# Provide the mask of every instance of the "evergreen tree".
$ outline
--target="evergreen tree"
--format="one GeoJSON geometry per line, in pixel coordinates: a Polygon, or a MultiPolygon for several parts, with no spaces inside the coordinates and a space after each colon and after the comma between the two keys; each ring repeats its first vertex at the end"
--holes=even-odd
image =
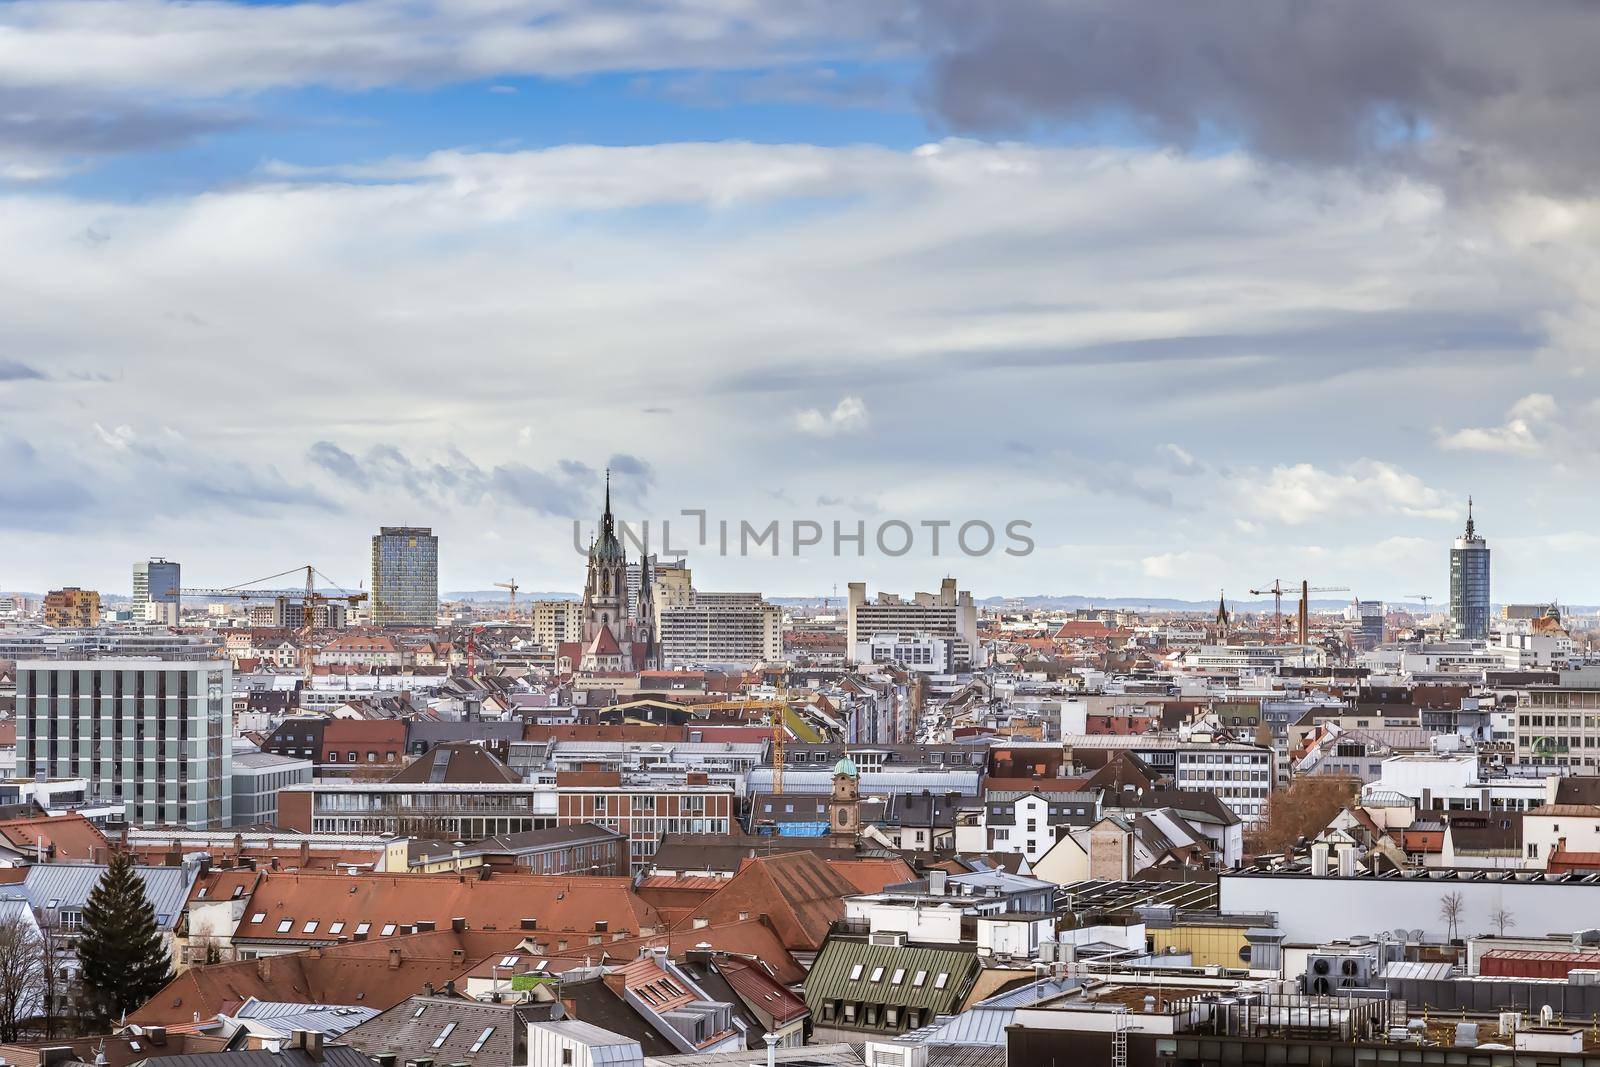
{"type": "Polygon", "coordinates": [[[152,905],[128,855],[116,854],[83,908],[78,952],[83,983],[85,1016],[106,1026],[137,1009],[173,978],[170,959],[158,927],[152,905]]]}

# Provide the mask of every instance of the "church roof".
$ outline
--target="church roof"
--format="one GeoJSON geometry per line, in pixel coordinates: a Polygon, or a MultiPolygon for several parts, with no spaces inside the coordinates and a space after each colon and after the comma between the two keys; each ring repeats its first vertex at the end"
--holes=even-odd
{"type": "Polygon", "coordinates": [[[853,761],[847,756],[840,759],[835,765],[833,772],[835,776],[843,775],[854,778],[859,777],[859,771],[853,761]]]}
{"type": "Polygon", "coordinates": [[[602,626],[589,648],[589,653],[595,656],[621,656],[621,649],[614,635],[609,627],[602,626]]]}

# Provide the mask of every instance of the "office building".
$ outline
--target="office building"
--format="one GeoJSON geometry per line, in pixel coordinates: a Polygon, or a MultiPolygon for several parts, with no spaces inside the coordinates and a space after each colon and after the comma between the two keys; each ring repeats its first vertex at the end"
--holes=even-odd
{"type": "Polygon", "coordinates": [[[17,666],[17,772],[20,777],[87,778],[91,795],[123,805],[129,823],[221,829],[231,822],[232,670],[225,659],[199,662],[102,659],[71,661],[22,660],[17,666]]]}
{"type": "Polygon", "coordinates": [[[98,625],[100,616],[100,600],[98,592],[74,587],[66,587],[48,592],[43,603],[43,621],[46,626],[57,628],[90,628],[98,625]]]}
{"type": "Polygon", "coordinates": [[[151,658],[163,660],[209,660],[219,658],[223,651],[222,641],[214,631],[176,633],[161,631],[152,633],[99,627],[66,632],[46,630],[0,631],[0,660],[73,660],[107,658],[151,658]]]}
{"type": "Polygon", "coordinates": [[[860,650],[870,649],[872,640],[877,634],[920,635],[944,639],[951,642],[956,669],[967,669],[978,656],[977,609],[969,591],[957,591],[955,578],[944,578],[938,593],[917,593],[909,600],[881,591],[873,601],[867,599],[865,582],[852,582],[849,587],[846,651],[853,661],[858,661],[860,650]]]}
{"type": "Polygon", "coordinates": [[[178,563],[159,558],[132,564],[132,616],[135,621],[153,621],[177,626],[180,613],[181,569],[178,563]]]}
{"type": "Polygon", "coordinates": [[[782,656],[782,610],[775,605],[768,604],[756,593],[692,593],[688,605],[659,609],[662,667],[750,667],[760,663],[778,661],[782,656]]]}
{"type": "Polygon", "coordinates": [[[628,602],[627,609],[630,614],[636,614],[642,573],[647,569],[651,579],[653,589],[658,588],[664,580],[670,586],[680,585],[687,587],[689,580],[689,570],[684,560],[661,560],[658,556],[651,554],[637,562],[627,564],[626,572],[628,602]]]}
{"type": "Polygon", "coordinates": [[[233,756],[231,768],[232,782],[231,788],[232,824],[236,826],[272,826],[278,822],[277,794],[290,785],[308,784],[313,780],[314,766],[312,760],[281,755],[269,752],[250,751],[237,753],[233,756]]]}
{"type": "Polygon", "coordinates": [[[1490,550],[1485,539],[1476,533],[1470,497],[1466,527],[1463,535],[1455,540],[1450,555],[1450,615],[1452,636],[1470,640],[1482,640],[1487,637],[1490,618],[1490,550]]]}
{"type": "Polygon", "coordinates": [[[372,539],[370,599],[371,623],[380,626],[434,626],[438,616],[438,541],[429,528],[384,527],[372,539]]]}
{"type": "Polygon", "coordinates": [[[1385,630],[1385,615],[1383,602],[1371,600],[1358,601],[1357,608],[1358,623],[1354,639],[1355,646],[1363,651],[1375,648],[1383,642],[1385,630]]]}

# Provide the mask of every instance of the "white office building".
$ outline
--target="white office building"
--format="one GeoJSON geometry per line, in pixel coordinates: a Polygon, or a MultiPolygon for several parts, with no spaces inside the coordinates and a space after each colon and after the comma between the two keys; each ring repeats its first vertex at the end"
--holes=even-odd
{"type": "Polygon", "coordinates": [[[955,578],[944,578],[938,593],[916,593],[910,600],[881,591],[875,599],[868,600],[865,582],[849,583],[846,649],[855,662],[862,662],[861,650],[871,650],[873,638],[881,634],[911,634],[943,639],[950,643],[955,670],[966,670],[978,659],[977,610],[970,592],[958,590],[955,578]]]}

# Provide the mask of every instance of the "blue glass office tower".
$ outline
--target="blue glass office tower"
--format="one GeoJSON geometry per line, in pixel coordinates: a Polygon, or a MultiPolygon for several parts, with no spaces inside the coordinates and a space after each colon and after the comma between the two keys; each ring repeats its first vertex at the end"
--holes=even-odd
{"type": "Polygon", "coordinates": [[[370,599],[371,621],[378,626],[435,626],[438,613],[438,541],[429,528],[384,527],[372,539],[370,599]]]}
{"type": "Polygon", "coordinates": [[[1455,540],[1450,555],[1450,611],[1452,636],[1465,639],[1482,640],[1487,638],[1490,616],[1490,552],[1485,539],[1476,533],[1472,512],[1472,504],[1469,497],[1467,522],[1464,534],[1455,540]]]}

